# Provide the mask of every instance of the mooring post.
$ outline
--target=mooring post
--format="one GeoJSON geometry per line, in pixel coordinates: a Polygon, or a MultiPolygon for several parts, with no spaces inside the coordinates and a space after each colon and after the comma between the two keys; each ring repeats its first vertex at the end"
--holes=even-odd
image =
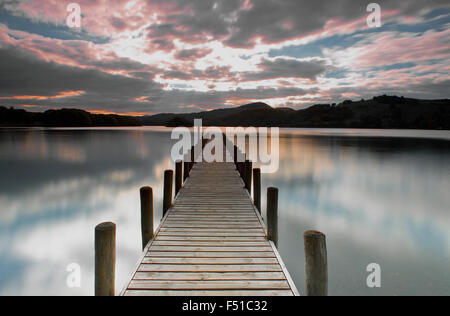
{"type": "Polygon", "coordinates": [[[268,232],[268,239],[272,241],[278,249],[278,188],[267,188],[267,210],[268,232]]]}
{"type": "Polygon", "coordinates": [[[153,239],[154,235],[154,221],[153,196],[153,191],[151,187],[144,187],[140,189],[141,211],[141,225],[142,243],[142,247],[144,250],[148,243],[153,239]]]}
{"type": "Polygon", "coordinates": [[[178,161],[176,162],[175,181],[175,195],[177,195],[181,189],[182,188],[183,180],[183,165],[182,161],[178,161]]]}
{"type": "Polygon", "coordinates": [[[171,170],[166,170],[164,174],[164,186],[163,207],[163,216],[165,216],[167,212],[170,208],[172,204],[173,183],[173,171],[171,170]]]}
{"type": "Polygon", "coordinates": [[[246,188],[251,195],[252,176],[252,172],[253,168],[252,167],[252,163],[250,160],[246,160],[245,163],[245,182],[246,188]]]}
{"type": "Polygon", "coordinates": [[[261,169],[257,168],[256,168],[254,169],[253,170],[253,193],[254,205],[258,208],[260,215],[261,213],[261,169]]]}
{"type": "Polygon", "coordinates": [[[234,162],[237,168],[238,164],[237,166],[238,160],[238,149],[236,145],[234,145],[234,162]]]}
{"type": "Polygon", "coordinates": [[[191,149],[191,156],[190,169],[191,171],[195,163],[195,146],[192,146],[191,149]]]}
{"type": "Polygon", "coordinates": [[[316,231],[306,231],[304,234],[305,262],[306,278],[306,296],[328,296],[328,267],[327,256],[326,237],[323,233],[316,231]]]}
{"type": "Polygon", "coordinates": [[[238,162],[238,168],[239,174],[243,181],[244,181],[244,185],[245,183],[244,172],[243,171],[245,167],[245,163],[243,162],[238,162]]]}
{"type": "Polygon", "coordinates": [[[185,182],[189,176],[189,172],[190,164],[189,162],[184,162],[183,173],[184,174],[183,177],[183,182],[185,182]]]}
{"type": "Polygon", "coordinates": [[[115,296],[115,274],[116,252],[116,224],[109,222],[97,225],[95,229],[95,296],[115,296]]]}

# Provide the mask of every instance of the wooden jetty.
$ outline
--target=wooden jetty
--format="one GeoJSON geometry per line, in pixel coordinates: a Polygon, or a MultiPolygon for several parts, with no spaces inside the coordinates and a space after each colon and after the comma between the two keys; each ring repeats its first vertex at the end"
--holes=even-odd
{"type": "Polygon", "coordinates": [[[121,294],[127,296],[240,296],[293,296],[299,294],[273,243],[267,239],[263,221],[233,163],[197,163],[191,171],[189,177],[175,199],[173,206],[167,213],[160,225],[155,237],[144,250],[144,254],[131,280],[121,294]]]}
{"type": "MultiPolygon", "coordinates": [[[[153,227],[153,190],[149,187],[141,188],[141,212],[143,253],[129,281],[121,292],[120,296],[300,296],[278,252],[278,190],[272,187],[267,189],[267,229],[261,216],[261,175],[259,169],[253,169],[251,161],[239,161],[243,154],[234,146],[234,163],[219,162],[211,163],[200,162],[196,163],[188,162],[194,160],[194,146],[191,150],[190,160],[176,162],[175,181],[175,198],[172,203],[174,171],[167,170],[164,175],[164,186],[163,219],[155,233],[153,227]],[[252,181],[254,199],[250,194],[252,181]]],[[[95,296],[111,296],[115,294],[115,236],[116,227],[114,223],[102,223],[95,228],[95,296]]],[[[304,235],[305,250],[306,296],[326,296],[328,292],[328,275],[326,241],[325,235],[316,231],[307,231],[304,235]]]]}

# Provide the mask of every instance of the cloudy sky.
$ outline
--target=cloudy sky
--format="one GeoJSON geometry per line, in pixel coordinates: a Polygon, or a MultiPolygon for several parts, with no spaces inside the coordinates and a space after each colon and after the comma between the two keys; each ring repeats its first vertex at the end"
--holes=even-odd
{"type": "Polygon", "coordinates": [[[331,103],[349,99],[369,98],[382,94],[392,94],[431,99],[450,98],[450,2],[446,0],[389,0],[377,1],[381,8],[381,28],[369,27],[367,23],[369,1],[340,0],[49,0],[0,0],[0,105],[39,111],[54,108],[79,108],[99,113],[154,114],[164,112],[190,112],[236,106],[255,101],[265,102],[272,106],[302,108],[318,103],[331,103]],[[73,1],[81,7],[81,29],[67,26],[67,6],[73,1]]]}

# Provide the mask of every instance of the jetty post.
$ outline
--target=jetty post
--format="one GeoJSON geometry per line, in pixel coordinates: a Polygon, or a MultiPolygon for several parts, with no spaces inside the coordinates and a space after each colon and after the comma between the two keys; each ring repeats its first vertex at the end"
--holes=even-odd
{"type": "Polygon", "coordinates": [[[306,280],[306,296],[328,296],[328,265],[326,241],[326,237],[323,233],[316,231],[306,231],[304,234],[305,260],[306,280]]]}
{"type": "Polygon", "coordinates": [[[173,171],[171,170],[166,170],[164,173],[164,186],[163,207],[163,217],[165,216],[167,212],[171,207],[172,203],[173,187],[173,171]]]}
{"type": "Polygon", "coordinates": [[[253,170],[253,196],[254,204],[258,209],[258,210],[261,215],[261,169],[257,168],[256,168],[254,169],[253,170]]]}
{"type": "Polygon", "coordinates": [[[178,161],[176,162],[175,177],[175,195],[177,195],[181,189],[183,184],[183,165],[182,161],[178,161]]]}
{"type": "Polygon", "coordinates": [[[190,163],[185,161],[184,163],[183,170],[183,182],[185,182],[189,176],[190,163]]]}
{"type": "Polygon", "coordinates": [[[191,163],[189,167],[189,171],[193,170],[191,169],[194,168],[195,160],[195,146],[192,146],[191,149],[191,163]]]}
{"type": "Polygon", "coordinates": [[[144,250],[148,243],[153,239],[154,235],[154,219],[153,196],[153,189],[147,186],[140,189],[141,209],[141,225],[142,243],[142,247],[144,250]]]}
{"type": "Polygon", "coordinates": [[[116,255],[116,224],[109,222],[108,222],[97,225],[95,229],[95,296],[115,296],[115,277],[116,255]]]}
{"type": "Polygon", "coordinates": [[[278,249],[278,189],[272,187],[267,189],[267,210],[268,232],[268,239],[272,241],[278,249]]]}
{"type": "Polygon", "coordinates": [[[246,160],[245,163],[245,186],[249,193],[251,194],[252,176],[252,172],[253,168],[252,167],[253,165],[251,161],[250,160],[246,160]]]}

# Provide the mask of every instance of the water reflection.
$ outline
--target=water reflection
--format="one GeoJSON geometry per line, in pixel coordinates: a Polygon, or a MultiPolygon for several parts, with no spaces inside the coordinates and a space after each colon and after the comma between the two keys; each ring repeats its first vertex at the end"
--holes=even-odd
{"type": "Polygon", "coordinates": [[[319,229],[327,234],[329,250],[330,280],[330,293],[337,295],[381,295],[450,294],[449,264],[450,250],[450,198],[448,194],[450,186],[450,143],[446,140],[324,136],[319,137],[305,136],[294,137],[289,133],[280,144],[281,159],[279,173],[264,178],[264,187],[275,186],[280,187],[280,251],[299,288],[304,293],[304,278],[302,232],[309,229],[319,229]],[[379,263],[383,270],[383,288],[374,290],[366,288],[366,266],[371,262],[379,263]]]}
{"type": "MultiPolygon", "coordinates": [[[[304,266],[302,232],[308,229],[317,229],[327,233],[329,252],[330,278],[330,293],[335,295],[450,294],[449,258],[450,254],[450,195],[450,143],[446,133],[439,134],[444,140],[432,140],[427,132],[412,132],[399,138],[387,137],[399,132],[382,131],[384,138],[376,138],[368,131],[308,131],[291,130],[283,132],[280,142],[280,169],[278,173],[263,176],[263,188],[276,185],[280,190],[280,252],[300,291],[304,293],[304,266]],[[382,288],[375,290],[366,288],[366,266],[374,261],[382,266],[382,288]]],[[[93,295],[93,250],[95,225],[103,221],[116,221],[118,246],[117,287],[119,291],[134,267],[140,253],[139,186],[148,185],[154,187],[156,218],[161,218],[163,170],[173,165],[169,156],[171,145],[168,129],[127,129],[43,130],[36,129],[0,130],[0,270],[0,294],[93,295]],[[74,261],[82,266],[82,288],[69,290],[66,285],[66,266],[74,261]]]]}
{"type": "Polygon", "coordinates": [[[62,295],[93,294],[93,233],[95,225],[103,221],[111,220],[117,223],[118,255],[117,278],[118,289],[122,286],[138,259],[140,250],[139,213],[139,187],[143,185],[154,186],[156,217],[161,218],[162,174],[165,168],[172,167],[168,154],[171,148],[169,132],[148,132],[140,130],[121,130],[117,131],[99,130],[68,131],[62,130],[22,130],[8,131],[2,130],[0,134],[0,172],[2,176],[0,183],[0,294],[49,294],[62,295]],[[70,289],[66,287],[67,265],[74,262],[82,266],[82,289],[70,289]]]}

